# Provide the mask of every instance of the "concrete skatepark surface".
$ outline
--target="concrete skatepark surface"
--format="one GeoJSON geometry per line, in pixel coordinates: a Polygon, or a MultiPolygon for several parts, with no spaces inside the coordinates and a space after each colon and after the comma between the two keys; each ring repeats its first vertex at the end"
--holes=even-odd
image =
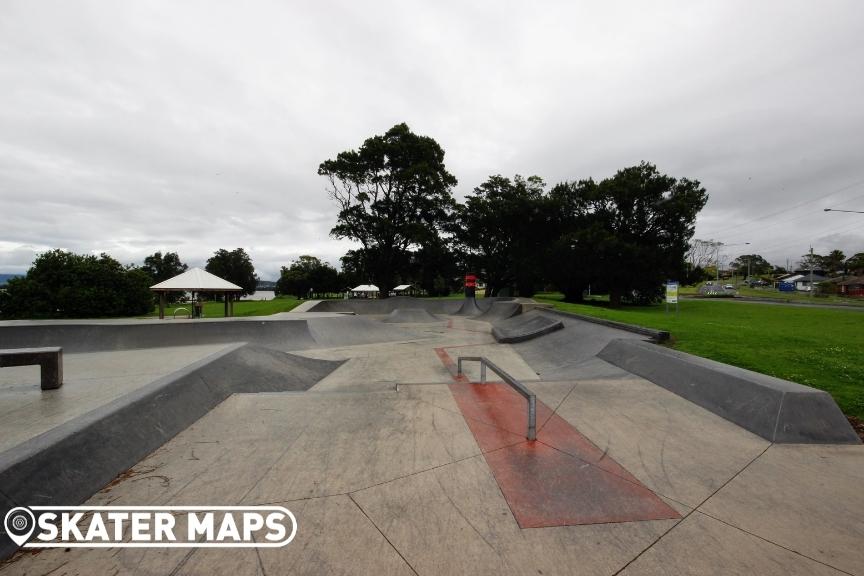
{"type": "MultiPolygon", "coordinates": [[[[6,416],[0,423],[0,508],[36,503],[21,500],[23,473],[2,476],[3,459],[28,444],[36,455],[80,436],[82,419],[102,423],[131,405],[140,416],[134,429],[145,431],[151,418],[168,418],[159,438],[137,432],[125,442],[142,453],[91,490],[77,495],[58,480],[50,490],[67,505],[191,505],[276,504],[288,507],[299,519],[297,538],[282,549],[57,549],[17,553],[0,565],[0,574],[863,574],[864,445],[828,443],[775,443],[691,400],[665,383],[678,377],[601,358],[603,350],[618,340],[649,347],[643,335],[540,311],[520,314],[560,319],[563,329],[522,342],[504,345],[492,337],[493,326],[510,318],[512,309],[478,299],[476,316],[456,316],[462,301],[401,298],[382,301],[331,301],[310,305],[328,310],[254,320],[74,323],[0,323],[0,346],[66,345],[66,384],[59,391],[39,391],[37,369],[0,369],[0,408],[6,416]],[[529,387],[538,397],[538,441],[525,441],[525,401],[501,383],[480,384],[476,364],[458,378],[453,364],[458,356],[486,356],[529,387]],[[398,309],[421,309],[440,321],[390,324],[382,321],[398,309]],[[166,400],[140,402],[155,390],[173,390],[180,404],[166,400]]],[[[40,464],[47,472],[70,456],[62,450],[40,464]]],[[[77,460],[112,462],[106,454],[74,452],[77,460]]]]}

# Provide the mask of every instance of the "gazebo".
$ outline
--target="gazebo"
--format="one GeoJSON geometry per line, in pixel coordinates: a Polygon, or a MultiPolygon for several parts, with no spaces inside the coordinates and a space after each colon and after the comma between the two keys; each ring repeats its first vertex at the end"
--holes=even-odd
{"type": "Polygon", "coordinates": [[[242,292],[243,288],[199,268],[193,268],[174,277],[150,287],[152,291],[159,293],[159,318],[164,320],[164,314],[167,292],[187,291],[192,293],[193,307],[195,300],[195,293],[207,292],[223,293],[225,297],[225,317],[233,316],[233,301],[227,296],[231,293],[242,292]]]}

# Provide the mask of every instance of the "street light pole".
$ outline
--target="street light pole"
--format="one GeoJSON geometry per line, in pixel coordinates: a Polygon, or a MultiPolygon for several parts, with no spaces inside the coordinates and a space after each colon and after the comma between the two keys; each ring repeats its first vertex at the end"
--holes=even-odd
{"type": "Polygon", "coordinates": [[[848,210],[826,208],[826,209],[823,210],[826,212],[838,212],[853,213],[864,214],[864,211],[848,210]]]}

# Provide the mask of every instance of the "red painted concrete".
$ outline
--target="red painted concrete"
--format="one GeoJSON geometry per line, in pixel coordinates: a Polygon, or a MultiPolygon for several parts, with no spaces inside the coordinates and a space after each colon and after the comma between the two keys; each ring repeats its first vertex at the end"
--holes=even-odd
{"type": "Polygon", "coordinates": [[[443,348],[435,351],[456,380],[449,387],[520,527],[527,528],[669,519],[678,519],[680,515],[621,466],[542,402],[537,401],[538,441],[513,443],[515,438],[525,438],[527,426],[527,405],[526,400],[504,383],[496,382],[481,384],[468,382],[464,375],[457,377],[454,362],[443,348]]]}

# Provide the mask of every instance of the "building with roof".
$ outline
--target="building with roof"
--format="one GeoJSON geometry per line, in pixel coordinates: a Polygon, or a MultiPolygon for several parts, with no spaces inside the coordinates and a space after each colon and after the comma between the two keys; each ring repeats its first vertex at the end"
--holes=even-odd
{"type": "MultiPolygon", "coordinates": [[[[152,286],[150,290],[159,293],[159,318],[163,320],[166,301],[166,293],[171,292],[191,292],[192,298],[193,310],[201,311],[201,303],[195,299],[196,294],[207,293],[220,293],[224,295],[226,317],[233,316],[233,301],[230,295],[243,292],[243,288],[199,268],[193,268],[174,277],[152,286]]],[[[201,316],[197,312],[194,316],[201,316]]]]}

